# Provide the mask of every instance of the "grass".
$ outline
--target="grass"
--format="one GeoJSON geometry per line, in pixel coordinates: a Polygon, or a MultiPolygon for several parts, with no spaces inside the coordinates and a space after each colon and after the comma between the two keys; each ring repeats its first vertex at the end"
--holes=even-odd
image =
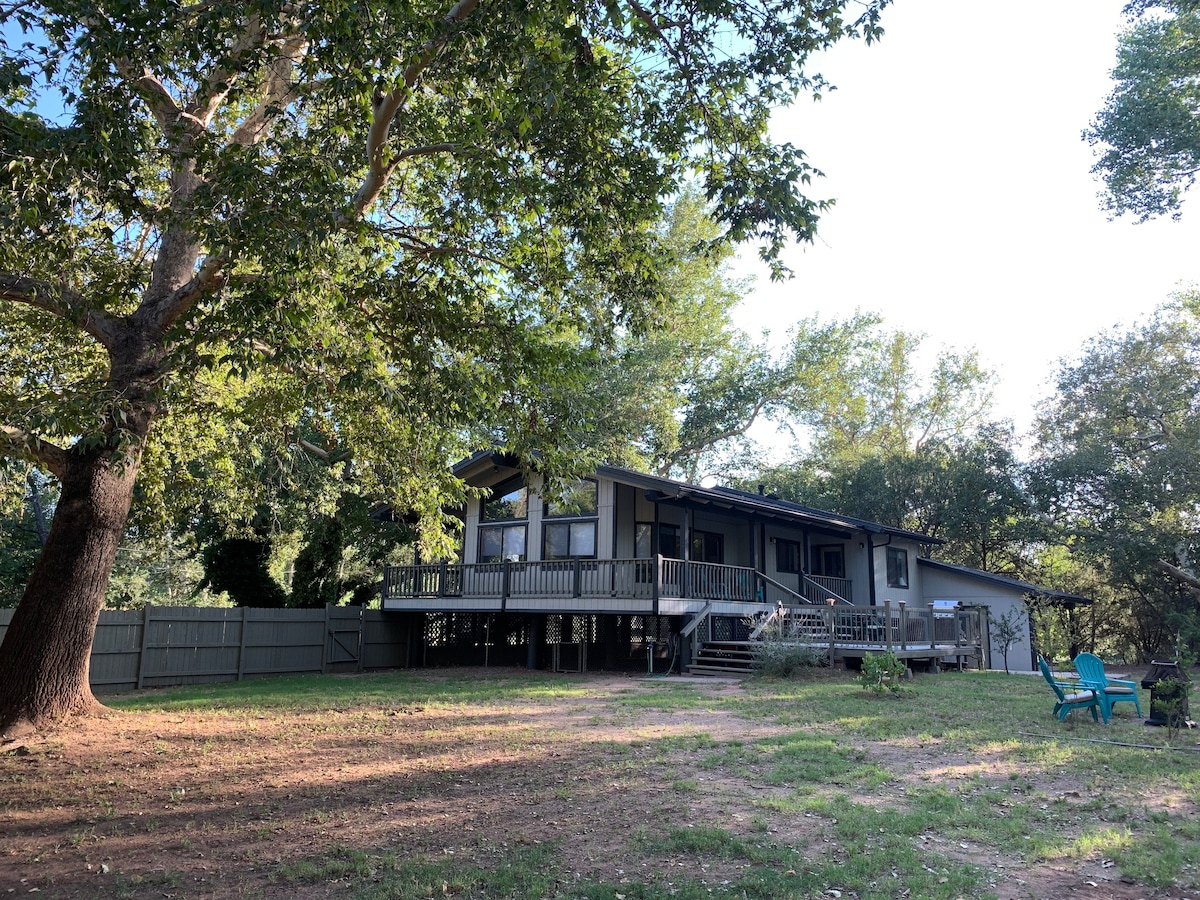
{"type": "MultiPolygon", "coordinates": [[[[1111,862],[1121,873],[1152,886],[1200,887],[1200,754],[1166,747],[1166,734],[1124,714],[1105,728],[1075,713],[1063,724],[1049,717],[1053,697],[1035,679],[984,672],[918,677],[901,697],[866,693],[846,676],[820,671],[800,680],[754,680],[737,693],[679,681],[655,680],[612,691],[604,699],[608,712],[581,726],[625,728],[627,738],[603,737],[590,745],[590,765],[619,788],[665,799],[645,823],[611,823],[621,834],[616,857],[644,861],[636,877],[581,877],[563,867],[561,849],[550,843],[505,846],[484,862],[409,853],[377,846],[340,846],[277,865],[273,878],[294,885],[337,884],[338,895],[353,898],[581,898],[585,900],[654,900],[722,897],[817,898],[838,891],[861,898],[990,896],[1000,860],[1022,873],[1041,864],[1088,860],[1111,862]],[[686,713],[694,722],[718,714],[775,726],[779,734],[755,739],[720,740],[704,729],[655,737],[638,716],[686,713]],[[709,818],[685,812],[690,803],[714,803],[709,818]]],[[[478,678],[451,673],[443,677],[408,673],[346,677],[307,676],[173,689],[110,702],[121,710],[178,713],[201,710],[241,717],[305,715],[305,729],[317,728],[322,713],[361,714],[364,739],[378,710],[429,708],[481,711],[522,728],[509,749],[530,754],[547,742],[576,739],[533,729],[513,711],[521,706],[548,707],[590,697],[589,680],[517,673],[478,678]]],[[[550,787],[545,793],[564,805],[581,802],[578,787],[550,787]]]]}

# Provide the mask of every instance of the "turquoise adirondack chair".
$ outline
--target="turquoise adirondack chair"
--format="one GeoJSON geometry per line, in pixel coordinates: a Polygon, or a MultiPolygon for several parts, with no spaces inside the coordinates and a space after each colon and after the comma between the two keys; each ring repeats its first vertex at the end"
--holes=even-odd
{"type": "Polygon", "coordinates": [[[1103,661],[1097,656],[1091,653],[1084,652],[1077,655],[1074,661],[1075,668],[1080,677],[1080,685],[1096,692],[1099,698],[1101,714],[1106,725],[1111,717],[1113,704],[1121,701],[1134,702],[1137,715],[1141,718],[1140,703],[1138,697],[1136,683],[1132,681],[1108,679],[1105,674],[1103,661]]]}
{"type": "Polygon", "coordinates": [[[1097,693],[1092,690],[1080,690],[1078,684],[1057,681],[1053,676],[1045,659],[1039,654],[1039,667],[1043,676],[1054,691],[1058,699],[1052,713],[1061,721],[1065,719],[1068,713],[1075,709],[1089,709],[1094,721],[1099,721],[1097,711],[1099,703],[1097,693]]]}

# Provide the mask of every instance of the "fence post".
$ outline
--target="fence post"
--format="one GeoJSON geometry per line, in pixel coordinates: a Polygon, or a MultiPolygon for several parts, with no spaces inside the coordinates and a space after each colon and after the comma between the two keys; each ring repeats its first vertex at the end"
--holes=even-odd
{"type": "Polygon", "coordinates": [[[331,639],[331,626],[330,605],[326,604],[324,608],[324,632],[322,654],[322,674],[327,674],[328,670],[330,650],[333,642],[331,639]]]}
{"type": "Polygon", "coordinates": [[[899,605],[899,623],[901,650],[907,650],[907,603],[904,599],[898,601],[899,605]]]}
{"type": "Polygon", "coordinates": [[[139,650],[136,684],[138,690],[143,689],[144,679],[145,658],[147,651],[152,615],[153,604],[146,604],[143,609],[142,635],[139,650]]]}
{"type": "Polygon", "coordinates": [[[242,607],[238,660],[237,681],[244,680],[244,665],[250,607],[242,607]]]}
{"type": "Polygon", "coordinates": [[[365,638],[365,608],[359,605],[358,610],[358,643],[357,664],[356,671],[361,674],[364,670],[365,638]]]}

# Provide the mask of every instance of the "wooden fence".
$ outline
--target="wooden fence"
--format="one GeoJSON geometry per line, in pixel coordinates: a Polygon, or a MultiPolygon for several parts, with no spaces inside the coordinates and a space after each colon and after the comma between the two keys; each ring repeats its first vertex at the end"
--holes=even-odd
{"type": "MultiPolygon", "coordinates": [[[[411,623],[404,617],[356,607],[327,607],[323,609],[202,608],[147,606],[140,610],[102,610],[92,646],[90,682],[95,692],[132,690],[147,687],[228,681],[279,674],[348,672],[408,666],[411,623]]],[[[14,611],[0,608],[0,641],[4,636],[14,611]]]]}

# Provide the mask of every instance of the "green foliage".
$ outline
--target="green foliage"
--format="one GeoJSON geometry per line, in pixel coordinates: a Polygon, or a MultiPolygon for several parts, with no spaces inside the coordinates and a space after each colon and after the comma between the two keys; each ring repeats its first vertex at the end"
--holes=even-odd
{"type": "MultiPolygon", "coordinates": [[[[57,561],[33,569],[25,599],[57,611],[66,592],[89,613],[102,604],[110,563],[132,500],[136,526],[187,520],[199,509],[224,527],[204,536],[211,582],[279,600],[265,573],[265,553],[246,544],[310,454],[331,470],[305,513],[327,516],[347,485],[417,524],[423,558],[449,558],[456,548],[453,510],[466,496],[446,465],[481,447],[500,447],[563,477],[582,474],[635,434],[642,421],[611,416],[612,398],[592,389],[623,338],[645,333],[670,306],[658,276],[671,265],[671,242],[656,228],[664,200],[695,180],[717,224],[697,241],[706,252],[749,240],[778,276],[786,243],[810,240],[828,202],[807,196],[815,170],[799,148],[770,140],[770,111],[827,85],[808,68],[810,56],[845,37],[879,38],[882,0],[721,2],[652,11],[601,2],[394,4],[334,1],[298,10],[269,0],[195,6],[164,0],[112,6],[34,1],[0,8],[0,456],[39,464],[62,481],[71,526],[53,530],[42,560],[74,558],[87,546],[78,582],[64,592],[57,561]]],[[[50,651],[61,628],[34,635],[13,630],[0,652],[0,678],[31,672],[2,715],[52,719],[52,697],[31,687],[53,669],[63,691],[87,693],[84,641],[50,651]]]]}
{"type": "Polygon", "coordinates": [[[897,658],[894,652],[889,650],[881,653],[866,653],[863,658],[861,670],[858,679],[863,688],[879,694],[887,692],[894,694],[901,694],[902,687],[901,683],[907,673],[907,665],[897,658]]]}
{"type": "Polygon", "coordinates": [[[1137,655],[1143,658],[1174,650],[1178,641],[1193,645],[1200,631],[1197,598],[1200,592],[1193,561],[1200,557],[1200,523],[1194,514],[1200,499],[1200,425],[1193,399],[1199,393],[1200,299],[1184,293],[1165,305],[1147,321],[1122,333],[1115,332],[1092,339],[1079,360],[1064,366],[1058,378],[1058,394],[1041,416],[1029,489],[1059,541],[1102,573],[1126,611],[1122,617],[1137,655]]]}
{"type": "Polygon", "coordinates": [[[1102,152],[1093,169],[1106,183],[1105,206],[1116,215],[1131,213],[1143,220],[1169,213],[1178,218],[1182,196],[1192,187],[1200,164],[1200,10],[1191,0],[1165,0],[1153,3],[1132,2],[1127,8],[1134,22],[1119,38],[1117,62],[1112,74],[1116,86],[1084,136],[1102,152]]]}
{"type": "Polygon", "coordinates": [[[287,594],[271,576],[268,567],[271,546],[266,539],[254,537],[225,537],[207,546],[202,555],[207,587],[218,593],[226,593],[236,606],[281,608],[287,605],[287,594]]]}
{"type": "Polygon", "coordinates": [[[1177,739],[1181,730],[1188,728],[1190,682],[1177,678],[1167,678],[1159,681],[1155,688],[1151,716],[1165,720],[1168,733],[1172,741],[1177,739]]]}
{"type": "Polygon", "coordinates": [[[827,652],[811,647],[768,638],[764,636],[754,662],[755,674],[775,678],[790,678],[809,673],[816,669],[829,666],[827,652]]]}

